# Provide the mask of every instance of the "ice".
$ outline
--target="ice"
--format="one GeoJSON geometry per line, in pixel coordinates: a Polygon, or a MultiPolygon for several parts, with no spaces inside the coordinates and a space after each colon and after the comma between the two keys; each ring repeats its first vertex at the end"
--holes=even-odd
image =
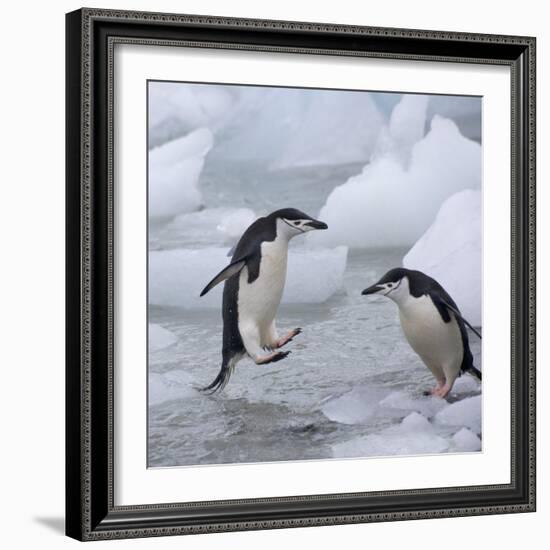
{"type": "Polygon", "coordinates": [[[279,157],[271,163],[271,169],[331,164],[341,164],[365,161],[370,157],[383,121],[378,110],[369,93],[359,92],[348,92],[343,95],[328,91],[313,95],[295,127],[295,131],[291,132],[279,157]]]}
{"type": "Polygon", "coordinates": [[[441,207],[434,222],[415,244],[405,257],[403,263],[405,267],[422,271],[437,280],[447,291],[457,304],[465,318],[475,326],[481,326],[481,274],[481,192],[477,190],[464,190],[448,198],[441,207]]]}
{"type": "MultiPolygon", "coordinates": [[[[228,264],[227,248],[212,247],[199,249],[179,249],[151,251],[149,255],[149,304],[182,307],[188,309],[221,309],[222,283],[203,297],[199,297],[200,292],[212,278],[228,264]]],[[[339,247],[332,249],[298,249],[289,251],[287,278],[283,299],[283,303],[322,303],[342,288],[347,255],[347,247],[339,247]]]]}
{"type": "Polygon", "coordinates": [[[149,323],[148,328],[148,338],[149,352],[155,352],[170,346],[177,342],[177,337],[170,331],[157,324],[149,323]]]}
{"type": "Polygon", "coordinates": [[[481,396],[478,395],[461,400],[451,404],[435,416],[435,422],[440,425],[447,426],[466,427],[478,435],[481,433],[481,396]]]}
{"type": "Polygon", "coordinates": [[[148,379],[148,396],[150,405],[156,405],[163,402],[178,399],[189,399],[200,395],[193,386],[193,382],[188,374],[183,371],[173,370],[163,374],[151,372],[148,379]]]}
{"type": "Polygon", "coordinates": [[[357,456],[383,456],[406,455],[440,453],[447,451],[450,444],[442,437],[436,433],[432,424],[423,416],[415,412],[409,415],[399,424],[385,429],[377,433],[334,445],[333,454],[334,458],[357,456]]]}
{"type": "Polygon", "coordinates": [[[476,189],[480,187],[481,169],[481,145],[463,137],[453,121],[436,116],[432,119],[430,132],[412,147],[410,163],[407,167],[391,152],[379,156],[364,167],[363,171],[332,191],[318,217],[327,223],[331,230],[309,235],[310,242],[331,246],[342,244],[357,248],[413,245],[427,229],[434,219],[443,202],[450,196],[464,189],[476,189]]]}
{"type": "Polygon", "coordinates": [[[394,108],[391,114],[389,124],[382,129],[378,138],[372,160],[389,155],[393,156],[405,166],[409,164],[413,146],[424,137],[425,133],[427,107],[429,100],[429,96],[409,94],[403,96],[401,100],[394,108]]]}
{"type": "Polygon", "coordinates": [[[186,134],[201,127],[207,127],[214,131],[220,127],[231,112],[237,100],[238,91],[228,86],[218,86],[169,82],[150,82],[149,87],[149,147],[156,147],[186,134]]]}
{"type": "Polygon", "coordinates": [[[198,180],[203,167],[205,157],[213,143],[212,132],[204,127],[189,134],[149,151],[149,218],[154,221],[169,219],[180,213],[190,212],[197,209],[201,204],[201,194],[198,188],[198,180]]]}
{"type": "Polygon", "coordinates": [[[467,428],[461,428],[452,438],[451,442],[451,446],[450,450],[457,452],[473,452],[481,450],[481,441],[479,437],[467,428]]]}
{"type": "Polygon", "coordinates": [[[179,215],[167,224],[151,227],[149,237],[151,250],[161,248],[195,248],[222,244],[227,243],[229,247],[236,243],[239,237],[256,218],[256,214],[252,210],[245,208],[234,208],[221,207],[217,208],[209,208],[194,212],[179,215]]]}
{"type": "Polygon", "coordinates": [[[391,393],[380,402],[380,406],[390,412],[398,413],[402,412],[403,416],[410,411],[414,411],[430,418],[448,406],[448,403],[443,399],[433,396],[424,396],[414,397],[404,390],[391,393]]]}
{"type": "Polygon", "coordinates": [[[256,214],[252,210],[245,208],[238,208],[226,214],[222,217],[220,222],[217,226],[217,230],[227,237],[238,240],[245,231],[257,218],[256,214]]]}
{"type": "Polygon", "coordinates": [[[370,94],[365,92],[336,92],[329,90],[317,90],[314,94],[309,90],[295,89],[250,87],[239,90],[240,99],[230,118],[219,133],[216,148],[216,156],[233,161],[250,161],[269,165],[273,170],[300,166],[331,165],[368,160],[375,145],[378,132],[384,121],[370,94]]]}
{"type": "Polygon", "coordinates": [[[380,400],[387,394],[387,390],[380,388],[361,387],[356,388],[341,396],[329,400],[322,405],[321,409],[324,415],[332,421],[344,424],[363,424],[378,413],[380,400]]]}

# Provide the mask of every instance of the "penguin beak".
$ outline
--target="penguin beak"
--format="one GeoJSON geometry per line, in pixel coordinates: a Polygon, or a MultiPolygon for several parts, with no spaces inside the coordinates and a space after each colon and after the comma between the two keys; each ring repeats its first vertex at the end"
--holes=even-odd
{"type": "Polygon", "coordinates": [[[312,219],[303,225],[308,226],[314,228],[312,229],[320,230],[324,230],[328,229],[328,225],[324,222],[312,219]]]}
{"type": "Polygon", "coordinates": [[[376,284],[362,291],[361,295],[367,295],[376,294],[384,288],[383,286],[376,284]]]}

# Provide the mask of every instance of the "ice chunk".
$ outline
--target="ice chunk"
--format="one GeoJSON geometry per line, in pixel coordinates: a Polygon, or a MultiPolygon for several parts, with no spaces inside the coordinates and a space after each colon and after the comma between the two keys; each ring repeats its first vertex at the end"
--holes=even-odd
{"type": "MultiPolygon", "coordinates": [[[[182,249],[149,251],[149,304],[182,307],[188,309],[221,309],[222,283],[200,299],[200,292],[212,278],[228,264],[227,248],[182,249]]],[[[317,249],[313,250],[299,249],[289,251],[287,279],[283,296],[283,303],[323,303],[342,287],[347,255],[347,250],[344,246],[332,249],[317,249]]]]}
{"type": "Polygon", "coordinates": [[[155,352],[170,346],[177,342],[177,337],[170,331],[157,324],[149,323],[148,328],[148,336],[149,352],[155,352]]]}
{"type": "Polygon", "coordinates": [[[436,433],[431,423],[424,417],[417,413],[411,413],[399,425],[390,427],[377,433],[334,445],[333,454],[334,458],[357,456],[386,456],[440,453],[447,451],[450,443],[436,433]]]}
{"type": "Polygon", "coordinates": [[[183,398],[187,399],[199,396],[201,395],[193,388],[193,382],[188,374],[183,371],[177,371],[173,370],[163,374],[151,372],[148,379],[148,393],[149,405],[156,405],[166,401],[183,398]]]}
{"type": "Polygon", "coordinates": [[[275,169],[322,164],[330,165],[369,160],[377,135],[384,120],[368,92],[271,88],[247,87],[239,89],[239,102],[228,121],[219,133],[215,152],[220,158],[266,164],[275,169]]]}
{"type": "Polygon", "coordinates": [[[329,400],[324,403],[321,408],[324,415],[331,420],[337,422],[344,424],[363,424],[378,413],[380,400],[387,394],[387,390],[380,388],[362,387],[356,388],[338,397],[329,400]]]}
{"type": "Polygon", "coordinates": [[[369,93],[361,92],[349,92],[317,91],[310,95],[308,104],[295,125],[294,131],[288,135],[283,149],[279,157],[271,163],[271,169],[331,164],[341,164],[365,161],[370,157],[380,129],[383,123],[383,119],[369,93]]]}
{"type": "Polygon", "coordinates": [[[451,444],[451,451],[462,452],[473,452],[481,450],[481,441],[479,437],[467,428],[462,428],[452,437],[451,444]]]}
{"type": "Polygon", "coordinates": [[[481,145],[463,137],[453,121],[434,116],[429,133],[414,145],[411,152],[410,166],[406,167],[392,154],[383,155],[375,159],[363,169],[362,173],[349,179],[346,183],[333,189],[318,217],[327,223],[331,230],[308,235],[310,242],[331,246],[342,244],[357,248],[411,245],[427,230],[444,200],[460,190],[480,187],[481,175],[481,145]]]}
{"type": "Polygon", "coordinates": [[[156,147],[202,127],[208,127],[212,130],[218,129],[229,115],[237,100],[238,92],[234,87],[170,82],[151,82],[148,89],[149,97],[149,147],[156,147]]]}
{"type": "Polygon", "coordinates": [[[465,318],[475,326],[481,326],[481,278],[482,274],[481,265],[482,256],[481,251],[481,192],[477,190],[464,190],[449,197],[442,205],[433,223],[402,260],[405,267],[422,271],[437,280],[447,291],[457,304],[465,318]]]}
{"type": "Polygon", "coordinates": [[[388,126],[381,131],[373,154],[372,160],[385,156],[392,156],[401,162],[404,166],[408,166],[413,146],[424,137],[426,126],[426,114],[429,97],[425,95],[405,94],[397,105],[393,109],[388,126]]]}
{"type": "Polygon", "coordinates": [[[477,434],[481,434],[481,396],[474,396],[451,404],[436,415],[435,420],[436,423],[444,426],[449,426],[466,427],[477,434]]]}
{"type": "Polygon", "coordinates": [[[157,249],[162,242],[162,248],[195,248],[209,246],[217,246],[227,242],[228,248],[236,242],[241,235],[257,217],[252,210],[244,208],[231,208],[221,207],[219,208],[210,208],[195,212],[179,215],[167,224],[152,226],[149,233],[150,249],[157,249]]]}
{"type": "Polygon", "coordinates": [[[252,210],[245,208],[239,208],[223,216],[220,222],[217,226],[217,230],[227,237],[234,239],[239,239],[246,230],[257,218],[256,214],[252,210]]]}
{"type": "Polygon", "coordinates": [[[399,391],[391,393],[380,402],[380,407],[390,413],[397,413],[401,412],[403,416],[409,412],[414,411],[430,418],[449,405],[444,399],[433,396],[412,397],[407,391],[399,391]]]}
{"type": "Polygon", "coordinates": [[[201,196],[198,186],[198,180],[204,164],[204,158],[212,146],[213,142],[212,133],[205,127],[185,136],[154,149],[149,152],[149,218],[154,221],[168,219],[180,213],[190,212],[198,208],[201,203],[201,196]]]}

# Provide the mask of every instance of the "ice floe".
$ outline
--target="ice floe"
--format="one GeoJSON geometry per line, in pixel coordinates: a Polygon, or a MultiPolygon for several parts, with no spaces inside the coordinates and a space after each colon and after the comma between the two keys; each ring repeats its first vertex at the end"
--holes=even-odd
{"type": "MultiPolygon", "coordinates": [[[[188,309],[221,309],[222,284],[220,284],[203,297],[199,297],[200,292],[212,278],[228,264],[227,248],[212,247],[199,249],[179,249],[151,251],[149,255],[149,304],[182,307],[188,309]]],[[[287,279],[283,296],[283,303],[322,303],[342,288],[347,255],[347,247],[337,247],[333,249],[313,249],[297,248],[289,251],[287,279]]]]}
{"type": "Polygon", "coordinates": [[[481,403],[481,395],[476,396],[470,397],[451,404],[449,406],[437,413],[434,419],[435,423],[442,426],[461,427],[466,427],[476,434],[481,434],[481,416],[482,412],[481,403]]]}

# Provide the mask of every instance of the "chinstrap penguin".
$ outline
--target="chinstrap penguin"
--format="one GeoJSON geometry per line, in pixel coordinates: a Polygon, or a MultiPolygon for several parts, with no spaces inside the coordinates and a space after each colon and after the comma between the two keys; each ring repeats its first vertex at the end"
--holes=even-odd
{"type": "Polygon", "coordinates": [[[375,284],[362,291],[363,295],[380,294],[393,300],[398,306],[401,325],[408,342],[436,378],[437,386],[427,393],[445,398],[451,390],[457,377],[466,371],[481,381],[481,372],[473,365],[473,357],[470,349],[466,324],[480,339],[481,336],[461,314],[455,302],[437,281],[422,272],[403,268],[394,268],[389,271],[375,284]]]}
{"type": "Polygon", "coordinates": [[[288,245],[291,238],[313,230],[327,230],[327,225],[294,208],[285,208],[258,219],[245,231],[235,248],[229,265],[213,278],[201,293],[201,297],[219,283],[224,281],[222,308],[223,328],[222,363],[220,371],[212,383],[201,390],[212,393],[225,387],[238,361],[246,355],[250,356],[258,365],[272,363],[285,358],[290,352],[277,351],[302,331],[298,327],[280,338],[275,325],[275,318],[282,296],[286,278],[287,267],[288,245]]]}

